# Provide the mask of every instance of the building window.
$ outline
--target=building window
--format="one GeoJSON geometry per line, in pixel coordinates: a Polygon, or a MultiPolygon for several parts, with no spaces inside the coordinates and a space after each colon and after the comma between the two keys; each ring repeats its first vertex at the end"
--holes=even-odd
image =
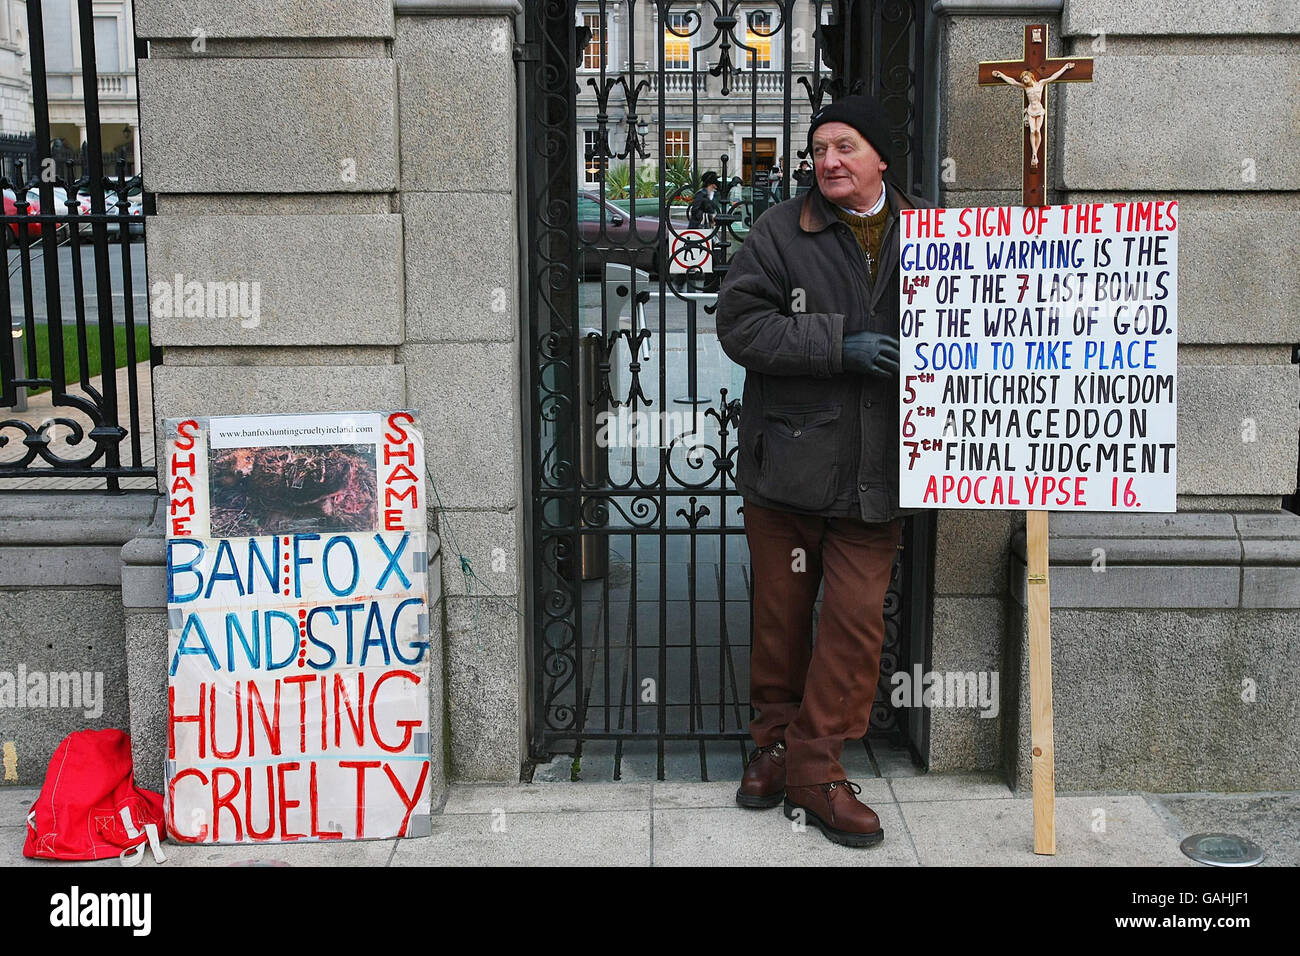
{"type": "Polygon", "coordinates": [[[584,129],[583,134],[583,152],[580,158],[583,165],[584,176],[583,181],[586,185],[599,183],[602,166],[608,164],[608,157],[600,156],[598,129],[584,129]]]}
{"type": "Polygon", "coordinates": [[[590,39],[583,51],[582,60],[582,69],[589,70],[599,70],[608,63],[608,40],[606,31],[600,13],[583,13],[582,18],[582,23],[590,32],[590,39]]]}
{"type": "Polygon", "coordinates": [[[98,74],[122,73],[122,66],[119,45],[119,20],[115,17],[96,16],[93,24],[95,40],[96,65],[98,74]]]}
{"type": "Polygon", "coordinates": [[[757,11],[748,15],[746,22],[747,26],[744,43],[750,49],[746,50],[746,69],[771,70],[773,65],[773,39],[775,32],[775,19],[769,11],[757,11]]]}
{"type": "Polygon", "coordinates": [[[665,129],[665,158],[669,160],[681,157],[689,159],[691,152],[691,129],[665,129]]]}
{"type": "MultiPolygon", "coordinates": [[[[826,57],[827,49],[826,30],[819,30],[818,35],[819,42],[815,46],[820,52],[820,70],[827,73],[831,72],[830,64],[826,57]]],[[[833,19],[831,10],[827,7],[822,9],[820,18],[820,22],[823,27],[831,25],[833,19]]]]}
{"type": "Polygon", "coordinates": [[[699,22],[699,15],[690,13],[670,13],[665,17],[664,40],[664,70],[689,70],[693,67],[691,54],[692,40],[689,34],[699,22]]]}

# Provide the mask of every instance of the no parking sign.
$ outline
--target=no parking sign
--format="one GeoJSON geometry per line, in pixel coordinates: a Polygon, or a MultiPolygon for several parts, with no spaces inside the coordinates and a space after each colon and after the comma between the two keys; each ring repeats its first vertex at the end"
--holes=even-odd
{"type": "Polygon", "coordinates": [[[669,270],[670,274],[701,273],[712,273],[712,256],[710,238],[710,233],[699,229],[686,229],[674,235],[670,242],[670,263],[669,270]]]}

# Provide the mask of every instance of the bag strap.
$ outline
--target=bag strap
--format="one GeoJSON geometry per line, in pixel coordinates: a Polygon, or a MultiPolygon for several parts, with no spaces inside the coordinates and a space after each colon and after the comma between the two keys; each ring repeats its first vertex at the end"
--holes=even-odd
{"type": "Polygon", "coordinates": [[[136,866],[143,857],[146,846],[150,849],[156,863],[160,864],[166,862],[166,855],[162,849],[156,824],[150,823],[145,825],[143,834],[136,828],[132,820],[129,807],[122,807],[119,813],[129,839],[139,840],[121,853],[119,858],[123,866],[136,866]]]}

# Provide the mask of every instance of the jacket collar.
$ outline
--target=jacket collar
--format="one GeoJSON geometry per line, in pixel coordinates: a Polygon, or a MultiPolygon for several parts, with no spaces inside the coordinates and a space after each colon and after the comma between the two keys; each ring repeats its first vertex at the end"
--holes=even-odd
{"type": "MultiPolygon", "coordinates": [[[[801,209],[799,223],[801,228],[806,232],[814,233],[822,231],[838,220],[834,204],[825,198],[815,184],[806,195],[801,209]]],[[[886,181],[884,185],[890,210],[890,219],[896,218],[900,209],[912,209],[914,205],[906,195],[886,181]]]]}

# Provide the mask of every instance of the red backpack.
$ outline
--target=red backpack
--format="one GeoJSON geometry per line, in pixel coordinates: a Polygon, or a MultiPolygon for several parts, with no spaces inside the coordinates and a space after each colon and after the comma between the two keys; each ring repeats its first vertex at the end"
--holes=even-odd
{"type": "Polygon", "coordinates": [[[159,845],[164,812],[162,795],[134,785],[130,737],[118,729],[78,731],[68,735],[53,753],[42,789],[27,818],[28,828],[23,852],[25,857],[65,860],[95,860],[118,856],[129,866],[139,861],[147,844],[159,863],[166,859],[159,845]]]}

